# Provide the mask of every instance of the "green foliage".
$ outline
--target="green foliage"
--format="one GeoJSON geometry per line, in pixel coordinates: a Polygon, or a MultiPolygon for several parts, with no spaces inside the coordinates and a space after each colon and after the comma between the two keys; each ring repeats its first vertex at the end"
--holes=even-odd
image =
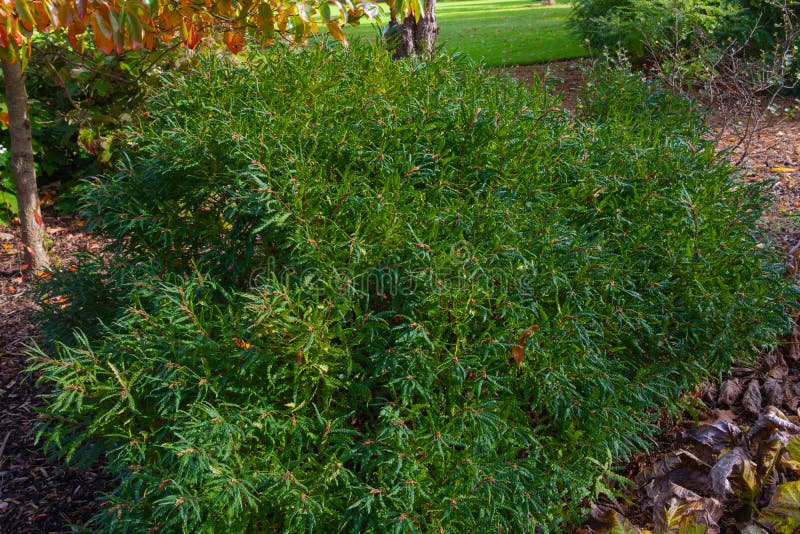
{"type": "Polygon", "coordinates": [[[743,42],[750,35],[751,42],[750,49],[755,52],[770,52],[782,39],[786,38],[786,31],[793,28],[787,28],[785,16],[789,15],[795,18],[792,24],[796,24],[796,18],[800,14],[800,8],[795,1],[784,2],[780,0],[736,0],[736,5],[739,6],[738,16],[729,19],[720,34],[721,39],[731,38],[743,42]]]}
{"type": "Polygon", "coordinates": [[[595,50],[625,50],[633,59],[650,59],[659,56],[657,48],[678,46],[691,49],[705,41],[727,42],[729,38],[744,41],[751,38],[751,32],[756,29],[751,46],[762,52],[775,45],[778,30],[775,25],[782,22],[781,11],[776,2],[768,0],[578,0],[574,4],[573,18],[579,31],[595,50]]]}
{"type": "Polygon", "coordinates": [[[14,194],[14,185],[9,166],[10,151],[4,147],[0,146],[0,226],[6,226],[10,225],[10,221],[18,214],[18,208],[16,198],[14,194]]]}
{"type": "MultiPolygon", "coordinates": [[[[102,531],[182,530],[196,532],[251,531],[475,532],[552,530],[579,513],[582,502],[603,489],[611,458],[624,458],[646,446],[659,410],[685,388],[773,339],[788,323],[784,309],[787,283],[752,233],[763,202],[759,189],[735,183],[732,169],[702,137],[701,121],[688,102],[656,90],[627,72],[602,72],[590,87],[583,116],[574,118],[554,106],[553,97],[451,58],[391,63],[384,52],[356,46],[346,51],[320,43],[298,50],[274,49],[239,61],[206,57],[195,73],[164,76],[162,90],[150,97],[115,178],[86,185],[82,200],[93,230],[112,240],[110,265],[89,264],[86,282],[53,274],[63,298],[93,286],[114,288],[101,326],[80,303],[63,311],[98,334],[57,343],[52,355],[39,351],[32,367],[54,389],[38,432],[41,440],[71,460],[88,462],[104,453],[118,482],[96,526],[102,531]]],[[[59,308],[50,307],[50,329],[60,324],[59,308]]]]}
{"type": "MultiPolygon", "coordinates": [[[[112,147],[123,126],[131,121],[139,101],[151,82],[158,81],[151,69],[170,55],[132,52],[117,56],[106,56],[89,44],[82,54],[70,48],[65,35],[59,34],[38,34],[33,41],[33,53],[26,70],[26,84],[31,104],[30,109],[37,176],[40,185],[55,182],[71,183],[79,178],[108,171],[112,147]]],[[[11,143],[5,128],[0,137],[0,144],[7,149],[11,143]]],[[[0,165],[0,176],[10,181],[11,174],[6,165],[0,165]]]]}
{"type": "Polygon", "coordinates": [[[97,337],[102,334],[104,325],[113,323],[125,309],[127,291],[122,289],[135,282],[128,278],[132,273],[126,269],[109,269],[102,257],[78,253],[75,258],[80,262],[80,269],[73,268],[61,270],[55,277],[42,277],[31,290],[37,299],[45,303],[40,312],[43,337],[50,341],[59,341],[66,342],[74,338],[74,332],[79,331],[90,337],[97,337]]]}

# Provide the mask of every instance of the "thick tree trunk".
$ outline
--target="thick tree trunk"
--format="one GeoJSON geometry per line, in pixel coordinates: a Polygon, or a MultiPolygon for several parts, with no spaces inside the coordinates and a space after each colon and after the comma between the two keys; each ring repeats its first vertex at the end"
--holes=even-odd
{"type": "Polygon", "coordinates": [[[413,14],[407,16],[397,30],[396,37],[397,41],[394,50],[393,58],[397,59],[405,57],[430,57],[434,51],[435,43],[439,30],[435,15],[436,0],[426,0],[424,13],[417,22],[413,14]]]}
{"type": "Polygon", "coordinates": [[[33,154],[31,124],[28,112],[28,97],[25,85],[25,80],[20,61],[12,64],[0,60],[5,81],[5,89],[11,144],[10,162],[15,186],[21,224],[22,239],[25,249],[25,262],[30,272],[36,273],[47,267],[49,263],[43,240],[44,226],[40,210],[33,154]]]}

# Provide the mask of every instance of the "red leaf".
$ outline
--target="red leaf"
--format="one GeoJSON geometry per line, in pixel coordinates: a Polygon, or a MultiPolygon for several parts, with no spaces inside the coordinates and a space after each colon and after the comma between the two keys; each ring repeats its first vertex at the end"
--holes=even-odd
{"type": "Polygon", "coordinates": [[[70,44],[74,49],[80,53],[82,53],[85,51],[86,45],[84,40],[78,37],[85,32],[86,28],[85,24],[80,23],[76,23],[69,26],[67,30],[67,34],[68,40],[70,44]]]}
{"type": "Polygon", "coordinates": [[[181,34],[184,42],[188,48],[192,49],[196,47],[200,40],[200,37],[196,28],[192,21],[185,19],[182,22],[181,30],[181,34]]]}
{"type": "Polygon", "coordinates": [[[94,11],[92,19],[92,26],[94,39],[97,46],[102,52],[108,55],[112,54],[115,48],[113,38],[113,31],[109,22],[109,21],[104,18],[100,11],[94,11]]]}

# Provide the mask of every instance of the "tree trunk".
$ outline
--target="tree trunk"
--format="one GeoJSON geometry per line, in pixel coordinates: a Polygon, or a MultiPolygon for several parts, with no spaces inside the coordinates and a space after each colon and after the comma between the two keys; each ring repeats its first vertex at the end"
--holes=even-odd
{"type": "Polygon", "coordinates": [[[418,22],[412,14],[407,15],[396,31],[396,44],[394,50],[394,59],[406,57],[430,57],[434,51],[435,43],[439,30],[435,15],[436,0],[426,0],[424,12],[418,22]]]}
{"type": "Polygon", "coordinates": [[[542,5],[547,6],[552,6],[556,5],[556,4],[555,0],[542,0],[542,5]]]}
{"type": "Polygon", "coordinates": [[[18,205],[22,239],[25,250],[25,262],[30,272],[36,273],[50,266],[43,242],[44,226],[40,210],[33,154],[31,124],[28,112],[28,97],[25,85],[25,80],[20,61],[11,64],[0,60],[5,81],[5,91],[11,142],[10,161],[18,205]]]}

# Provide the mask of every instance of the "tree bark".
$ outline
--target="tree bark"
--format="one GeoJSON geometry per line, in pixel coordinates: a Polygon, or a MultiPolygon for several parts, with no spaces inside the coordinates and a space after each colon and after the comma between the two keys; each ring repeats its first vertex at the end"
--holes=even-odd
{"type": "Polygon", "coordinates": [[[439,30],[435,15],[436,0],[426,0],[424,12],[418,22],[413,14],[409,14],[399,26],[396,35],[396,44],[394,50],[393,59],[408,57],[430,57],[435,50],[435,43],[439,30]]]}
{"type": "Polygon", "coordinates": [[[6,102],[8,111],[9,130],[11,141],[10,161],[18,205],[22,239],[25,251],[25,263],[30,272],[36,273],[48,267],[49,261],[44,245],[44,226],[40,210],[32,143],[31,123],[28,111],[28,96],[25,86],[25,79],[20,60],[15,63],[1,62],[5,83],[6,102]]]}

